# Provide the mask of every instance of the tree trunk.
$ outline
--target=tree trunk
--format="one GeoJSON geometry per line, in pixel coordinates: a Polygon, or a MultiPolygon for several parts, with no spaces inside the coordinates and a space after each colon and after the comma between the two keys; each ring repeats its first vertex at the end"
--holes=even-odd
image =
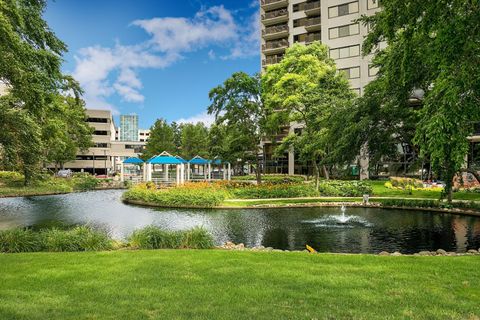
{"type": "Polygon", "coordinates": [[[256,171],[256,177],[257,185],[260,185],[261,183],[261,178],[260,165],[260,161],[257,156],[256,171]]]}
{"type": "Polygon", "coordinates": [[[316,191],[319,191],[319,170],[320,172],[318,164],[316,161],[313,161],[314,165],[315,184],[315,187],[316,191]]]}
{"type": "Polygon", "coordinates": [[[330,178],[329,172],[326,166],[324,165],[322,165],[322,167],[324,174],[326,180],[329,180],[330,178]]]}

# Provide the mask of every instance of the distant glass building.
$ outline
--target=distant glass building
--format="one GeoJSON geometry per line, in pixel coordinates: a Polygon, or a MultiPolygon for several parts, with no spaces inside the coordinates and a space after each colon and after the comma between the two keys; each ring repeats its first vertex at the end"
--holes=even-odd
{"type": "Polygon", "coordinates": [[[138,125],[138,115],[120,115],[120,141],[138,141],[139,132],[138,125]]]}

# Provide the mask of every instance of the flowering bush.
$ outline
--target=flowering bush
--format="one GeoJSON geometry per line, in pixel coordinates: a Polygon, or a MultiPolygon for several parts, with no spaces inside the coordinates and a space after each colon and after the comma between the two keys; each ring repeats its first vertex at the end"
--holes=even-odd
{"type": "Polygon", "coordinates": [[[203,183],[186,183],[185,185],[163,189],[150,189],[142,184],[134,187],[125,192],[123,196],[126,201],[131,200],[141,201],[155,204],[159,206],[172,207],[212,207],[220,205],[228,195],[225,189],[215,184],[203,183]]]}

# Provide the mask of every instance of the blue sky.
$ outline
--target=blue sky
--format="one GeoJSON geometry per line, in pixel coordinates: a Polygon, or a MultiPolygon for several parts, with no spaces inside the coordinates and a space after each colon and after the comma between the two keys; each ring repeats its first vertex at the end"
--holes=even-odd
{"type": "Polygon", "coordinates": [[[165,118],[169,121],[183,121],[212,120],[205,112],[209,103],[208,94],[210,89],[221,83],[234,72],[243,71],[252,74],[260,70],[258,15],[258,0],[227,0],[221,1],[209,0],[58,0],[49,1],[45,17],[50,26],[69,47],[69,51],[65,56],[64,71],[72,74],[81,84],[85,91],[84,97],[88,108],[111,109],[115,115],[135,113],[139,115],[140,127],[149,128],[157,118],[165,118]]]}

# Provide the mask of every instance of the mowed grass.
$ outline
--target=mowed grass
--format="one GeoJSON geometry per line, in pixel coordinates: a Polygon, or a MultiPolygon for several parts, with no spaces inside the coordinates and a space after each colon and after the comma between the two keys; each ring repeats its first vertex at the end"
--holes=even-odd
{"type": "MultiPolygon", "coordinates": [[[[385,187],[384,185],[386,181],[370,181],[369,183],[373,190],[373,196],[383,197],[408,198],[416,198],[435,199],[439,199],[441,195],[441,189],[428,190],[414,190],[410,193],[402,190],[390,189],[385,187]]],[[[453,197],[455,200],[459,200],[480,201],[480,193],[468,192],[462,191],[453,193],[453,197]]]]}
{"type": "Polygon", "coordinates": [[[0,319],[479,319],[480,281],[478,275],[480,256],[446,257],[389,257],[369,255],[343,255],[267,252],[234,252],[215,250],[158,250],[154,251],[123,251],[109,252],[8,254],[0,255],[0,319]]]}

